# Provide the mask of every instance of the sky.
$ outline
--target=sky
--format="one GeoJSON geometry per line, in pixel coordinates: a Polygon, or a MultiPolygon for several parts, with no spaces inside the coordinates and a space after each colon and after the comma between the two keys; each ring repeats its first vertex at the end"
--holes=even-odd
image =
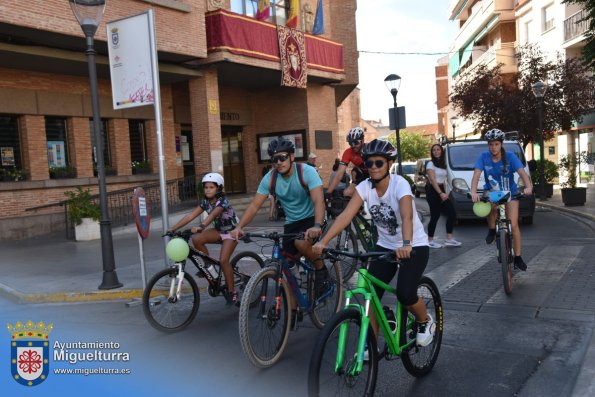
{"type": "Polygon", "coordinates": [[[388,109],[393,107],[393,99],[384,83],[384,78],[390,74],[398,74],[401,78],[401,84],[397,97],[398,106],[405,106],[407,125],[433,124],[437,122],[435,78],[435,67],[439,59],[446,55],[457,31],[457,23],[448,19],[448,6],[451,1],[439,0],[358,0],[356,17],[359,58],[359,84],[361,99],[361,117],[366,120],[382,120],[384,124],[388,124],[388,109]],[[376,54],[361,51],[397,53],[440,53],[433,55],[376,54]]]}

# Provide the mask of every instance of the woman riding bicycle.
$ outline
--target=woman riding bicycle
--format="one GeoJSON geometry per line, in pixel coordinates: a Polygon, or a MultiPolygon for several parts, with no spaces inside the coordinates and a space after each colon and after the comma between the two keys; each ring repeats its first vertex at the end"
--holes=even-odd
{"type": "MultiPolygon", "coordinates": [[[[521,177],[525,187],[523,193],[526,197],[532,194],[532,187],[531,180],[525,171],[522,163],[514,153],[506,152],[503,146],[505,135],[500,129],[491,129],[484,135],[488,143],[489,150],[481,154],[474,167],[474,172],[471,184],[471,195],[473,203],[480,201],[480,197],[476,190],[481,173],[484,172],[485,182],[483,187],[485,196],[491,190],[501,190],[510,191],[512,199],[506,203],[506,215],[511,223],[514,253],[514,266],[524,271],[528,268],[521,256],[521,234],[518,221],[519,207],[519,201],[513,197],[518,193],[518,188],[514,178],[515,171],[521,177]]],[[[495,238],[496,206],[492,206],[492,210],[487,218],[489,230],[485,240],[487,244],[491,244],[495,238]]]]}
{"type": "MultiPolygon", "coordinates": [[[[364,202],[366,202],[378,231],[377,251],[394,251],[402,263],[397,282],[397,298],[415,316],[418,325],[416,339],[417,345],[426,346],[432,342],[435,326],[434,321],[427,311],[424,301],[417,296],[417,286],[426,267],[429,255],[428,237],[421,222],[417,216],[415,204],[409,183],[402,177],[396,174],[390,175],[389,171],[396,155],[394,147],[387,141],[374,140],[364,146],[362,154],[370,177],[357,185],[356,190],[343,213],[337,217],[327,234],[312,248],[320,255],[331,239],[347,227],[364,202]]],[[[370,274],[386,283],[390,282],[397,272],[397,267],[384,260],[372,260],[369,265],[368,270],[370,274]]],[[[370,318],[375,334],[378,334],[378,322],[371,311],[370,318]]],[[[381,299],[384,292],[381,288],[376,287],[377,296],[381,299]]]]}

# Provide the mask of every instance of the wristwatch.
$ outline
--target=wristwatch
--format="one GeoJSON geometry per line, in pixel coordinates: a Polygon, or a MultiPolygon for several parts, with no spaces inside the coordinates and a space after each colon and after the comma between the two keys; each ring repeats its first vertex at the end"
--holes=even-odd
{"type": "Polygon", "coordinates": [[[409,240],[403,240],[402,242],[404,247],[407,246],[411,246],[411,241],[409,240]]]}
{"type": "Polygon", "coordinates": [[[319,227],[317,228],[322,229],[322,225],[320,223],[316,222],[314,225],[314,227],[319,227]]]}

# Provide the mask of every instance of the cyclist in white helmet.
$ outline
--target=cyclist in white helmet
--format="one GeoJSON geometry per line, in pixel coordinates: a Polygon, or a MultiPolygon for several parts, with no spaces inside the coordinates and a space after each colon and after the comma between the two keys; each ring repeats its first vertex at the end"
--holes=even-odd
{"type": "MultiPolygon", "coordinates": [[[[339,184],[349,164],[353,164],[352,175],[352,180],[356,185],[368,177],[368,172],[365,166],[362,156],[362,149],[364,146],[364,130],[359,127],[353,127],[347,134],[347,141],[351,147],[344,151],[335,176],[327,188],[327,194],[331,194],[339,184]]],[[[351,196],[354,191],[354,186],[349,186],[345,191],[345,195],[351,196]]]]}
{"type": "MultiPolygon", "coordinates": [[[[509,190],[512,196],[518,193],[518,188],[514,178],[515,171],[522,179],[525,187],[523,193],[526,197],[532,194],[532,181],[525,171],[522,163],[514,153],[505,151],[503,144],[505,133],[498,129],[491,129],[484,135],[488,143],[489,150],[481,154],[474,167],[474,172],[471,183],[471,195],[473,203],[481,200],[477,190],[480,174],[484,171],[485,181],[483,188],[486,195],[492,188],[490,180],[498,184],[499,190],[509,190]]],[[[514,252],[515,253],[514,266],[524,271],[528,268],[521,256],[521,234],[518,221],[519,207],[519,200],[513,199],[506,204],[506,214],[511,222],[514,252]]],[[[492,210],[487,218],[489,230],[485,240],[487,244],[491,244],[495,238],[496,207],[492,205],[492,210]]]]}
{"type": "Polygon", "coordinates": [[[238,223],[238,218],[224,192],[224,177],[217,173],[207,173],[202,179],[204,197],[193,211],[182,218],[170,231],[174,231],[186,225],[204,212],[208,214],[205,220],[199,226],[190,228],[193,233],[192,241],[195,248],[209,256],[206,244],[221,243],[220,261],[229,293],[227,301],[227,305],[239,305],[238,293],[235,289],[233,273],[230,263],[230,258],[237,245],[237,241],[231,237],[229,233],[238,223]]]}

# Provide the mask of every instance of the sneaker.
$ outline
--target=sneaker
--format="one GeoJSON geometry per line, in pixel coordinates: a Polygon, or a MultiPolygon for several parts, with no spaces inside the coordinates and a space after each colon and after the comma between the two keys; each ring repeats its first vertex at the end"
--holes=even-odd
{"type": "Polygon", "coordinates": [[[462,245],[461,242],[458,241],[454,239],[448,239],[444,241],[444,246],[446,246],[457,247],[462,245]]]}
{"type": "Polygon", "coordinates": [[[442,248],[442,245],[438,243],[433,240],[432,240],[430,241],[429,242],[429,247],[432,248],[437,249],[442,248]]]}
{"type": "Polygon", "coordinates": [[[325,266],[321,269],[315,271],[315,278],[314,285],[315,295],[317,299],[324,294],[328,289],[328,283],[329,275],[328,270],[325,266]]]}
{"type": "Polygon", "coordinates": [[[486,244],[490,244],[495,240],[496,230],[494,229],[489,229],[488,233],[485,239],[486,243],[486,244]]]}
{"type": "Polygon", "coordinates": [[[298,323],[303,321],[303,312],[299,310],[295,309],[296,310],[292,310],[291,327],[292,330],[296,330],[297,329],[297,325],[298,323]]]}
{"type": "Polygon", "coordinates": [[[228,306],[239,306],[239,304],[240,304],[237,290],[235,290],[228,294],[226,304],[228,306]]]}
{"type": "Polygon", "coordinates": [[[428,346],[432,342],[435,331],[436,324],[430,314],[428,312],[428,320],[423,323],[417,323],[416,344],[422,347],[428,346]]]}
{"type": "Polygon", "coordinates": [[[523,260],[521,256],[515,256],[514,259],[514,266],[522,271],[526,271],[527,270],[527,266],[525,262],[523,260]]]}

